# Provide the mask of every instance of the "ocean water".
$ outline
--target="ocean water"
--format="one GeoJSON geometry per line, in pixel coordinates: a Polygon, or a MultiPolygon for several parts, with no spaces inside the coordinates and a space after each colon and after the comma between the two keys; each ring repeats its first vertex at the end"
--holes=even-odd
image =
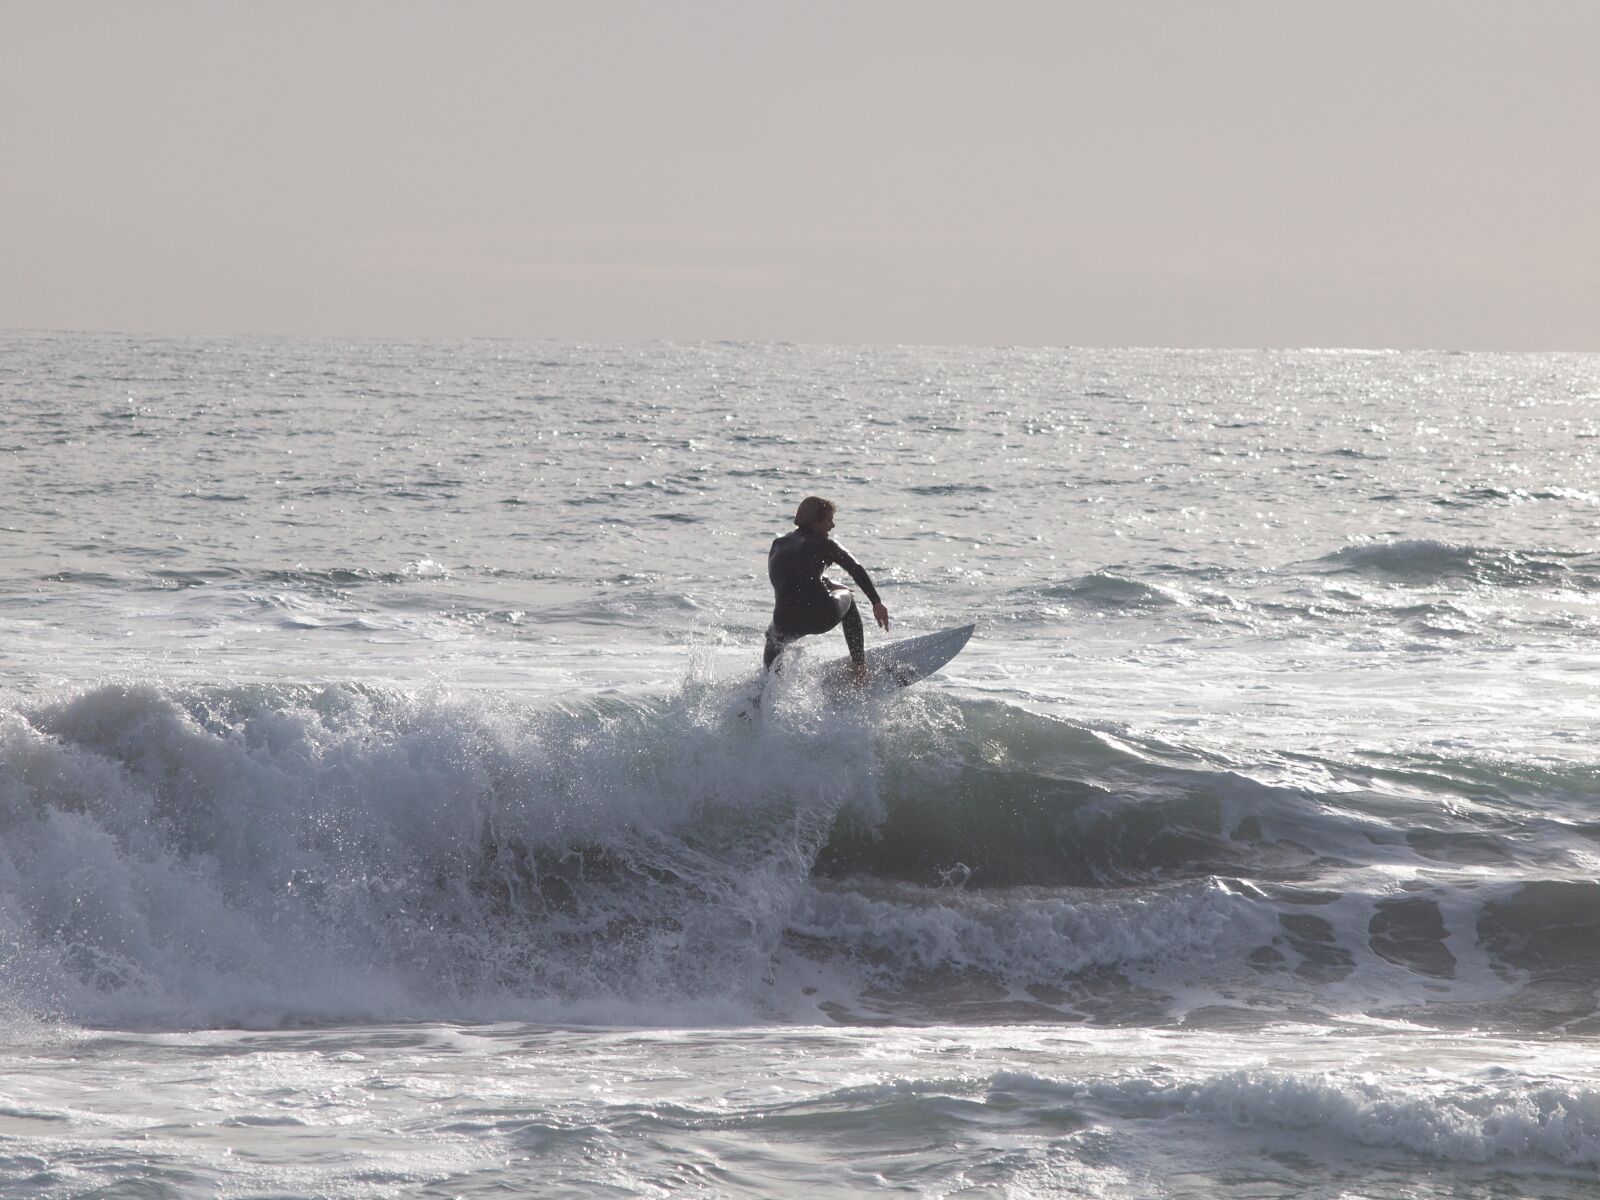
{"type": "Polygon", "coordinates": [[[1590,1197],[1600,1183],[1600,759],[1600,357],[1563,355],[402,342],[0,333],[0,1193],[8,1197],[581,1196],[1590,1197]],[[838,701],[816,685],[843,639],[814,638],[745,721],[770,605],[764,550],[808,492],[839,502],[837,532],[883,591],[898,637],[976,621],[973,644],[939,676],[895,695],[838,701]]]}

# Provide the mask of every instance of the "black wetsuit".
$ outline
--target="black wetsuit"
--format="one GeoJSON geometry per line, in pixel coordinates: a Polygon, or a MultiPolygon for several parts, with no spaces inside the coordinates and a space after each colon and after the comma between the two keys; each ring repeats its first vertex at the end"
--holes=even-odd
{"type": "Polygon", "coordinates": [[[867,573],[852,556],[827,535],[801,528],[774,540],[769,551],[768,569],[775,596],[773,620],[767,631],[764,664],[769,668],[786,643],[794,638],[826,632],[842,622],[851,658],[858,663],[864,661],[864,634],[862,621],[849,591],[831,589],[821,576],[825,567],[833,563],[845,569],[873,605],[881,600],[867,573]]]}

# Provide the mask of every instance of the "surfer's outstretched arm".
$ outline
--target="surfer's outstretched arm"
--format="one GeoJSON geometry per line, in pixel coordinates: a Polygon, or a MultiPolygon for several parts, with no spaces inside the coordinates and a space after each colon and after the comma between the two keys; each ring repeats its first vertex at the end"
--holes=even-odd
{"type": "Polygon", "coordinates": [[[882,601],[867,572],[849,552],[830,538],[827,542],[827,561],[845,569],[867,597],[869,601],[875,605],[882,601]]]}

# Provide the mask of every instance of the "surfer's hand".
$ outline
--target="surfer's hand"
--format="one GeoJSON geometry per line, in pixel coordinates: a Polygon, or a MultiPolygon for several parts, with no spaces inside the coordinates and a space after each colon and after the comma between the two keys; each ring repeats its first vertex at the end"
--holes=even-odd
{"type": "Polygon", "coordinates": [[[872,607],[874,617],[878,625],[885,631],[889,631],[889,618],[888,611],[882,603],[874,603],[872,607]]]}

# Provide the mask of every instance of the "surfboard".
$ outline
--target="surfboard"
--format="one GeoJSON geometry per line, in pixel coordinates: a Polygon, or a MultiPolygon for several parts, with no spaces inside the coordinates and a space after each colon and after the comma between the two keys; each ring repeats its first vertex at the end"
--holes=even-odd
{"type": "MultiPolygon", "coordinates": [[[[863,694],[882,694],[908,686],[932,674],[947,664],[965,647],[976,627],[970,624],[889,644],[866,652],[868,679],[864,689],[856,686],[850,670],[850,659],[845,656],[826,664],[820,671],[820,682],[825,692],[836,697],[863,694]]],[[[737,701],[734,711],[742,720],[751,721],[759,713],[764,692],[770,677],[764,670],[737,701]]]]}
{"type": "MultiPolygon", "coordinates": [[[[969,624],[869,649],[865,652],[868,675],[867,690],[873,692],[886,691],[909,686],[929,676],[949,663],[966,645],[975,629],[975,625],[969,624]]],[[[853,686],[849,657],[845,655],[824,667],[823,682],[829,689],[853,686]]]]}

